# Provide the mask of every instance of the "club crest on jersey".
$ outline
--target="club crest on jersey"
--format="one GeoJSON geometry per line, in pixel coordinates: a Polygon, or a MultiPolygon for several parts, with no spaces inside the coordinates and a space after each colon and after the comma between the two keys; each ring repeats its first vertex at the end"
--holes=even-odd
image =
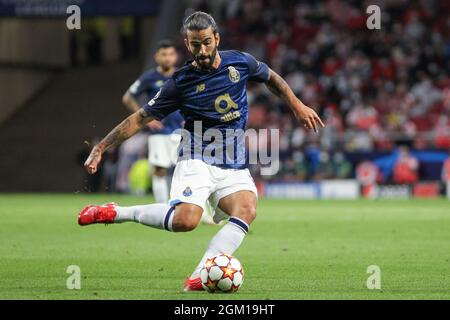
{"type": "Polygon", "coordinates": [[[192,195],[192,191],[190,187],[186,187],[184,191],[183,192],[183,196],[188,197],[192,195]]]}
{"type": "Polygon", "coordinates": [[[229,66],[228,68],[229,72],[229,79],[234,83],[238,82],[240,79],[240,74],[238,70],[234,67],[233,66],[229,66]]]}
{"type": "Polygon", "coordinates": [[[161,86],[165,83],[164,82],[163,80],[157,80],[159,81],[155,81],[157,82],[155,83],[157,87],[163,87],[161,86]]]}

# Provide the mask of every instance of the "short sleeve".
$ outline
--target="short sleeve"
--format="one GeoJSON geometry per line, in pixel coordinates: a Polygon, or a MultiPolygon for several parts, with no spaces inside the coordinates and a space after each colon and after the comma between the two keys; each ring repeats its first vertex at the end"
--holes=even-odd
{"type": "Polygon", "coordinates": [[[269,78],[269,68],[267,64],[259,61],[257,60],[251,55],[247,53],[243,52],[245,58],[249,67],[249,81],[262,82],[266,82],[269,78]]]}
{"type": "Polygon", "coordinates": [[[128,90],[132,96],[136,99],[140,97],[145,91],[146,90],[146,86],[145,84],[149,82],[147,81],[146,80],[146,75],[145,73],[138,78],[129,88],[128,90]]]}
{"type": "Polygon", "coordinates": [[[173,112],[179,109],[180,103],[179,94],[173,79],[166,80],[166,82],[149,102],[142,107],[149,115],[153,116],[156,120],[161,120],[168,115],[173,112]]]}

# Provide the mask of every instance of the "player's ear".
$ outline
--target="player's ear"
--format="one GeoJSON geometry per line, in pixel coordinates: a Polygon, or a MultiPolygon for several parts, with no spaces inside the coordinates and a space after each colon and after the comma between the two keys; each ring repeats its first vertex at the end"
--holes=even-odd
{"type": "Polygon", "coordinates": [[[189,52],[190,52],[187,38],[185,38],[184,41],[184,43],[189,52]]]}
{"type": "Polygon", "coordinates": [[[216,32],[214,36],[215,36],[216,44],[216,46],[219,46],[220,40],[220,36],[219,32],[216,32]]]}

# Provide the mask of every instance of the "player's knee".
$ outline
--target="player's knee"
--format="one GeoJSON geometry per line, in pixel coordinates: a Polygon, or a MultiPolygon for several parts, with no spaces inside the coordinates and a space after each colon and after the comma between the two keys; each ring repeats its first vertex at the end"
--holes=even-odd
{"type": "Polygon", "coordinates": [[[201,215],[195,207],[191,206],[186,206],[175,212],[172,224],[172,230],[176,232],[186,232],[191,231],[195,229],[199,223],[201,215]]]}
{"type": "Polygon", "coordinates": [[[248,224],[250,224],[255,220],[256,216],[256,207],[255,205],[250,203],[245,203],[247,204],[242,204],[239,208],[239,212],[237,216],[242,219],[248,224]]]}

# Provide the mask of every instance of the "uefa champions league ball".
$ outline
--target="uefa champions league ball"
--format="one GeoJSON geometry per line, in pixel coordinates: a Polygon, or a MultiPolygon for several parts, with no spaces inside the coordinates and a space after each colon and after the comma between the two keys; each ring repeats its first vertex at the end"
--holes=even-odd
{"type": "Polygon", "coordinates": [[[244,271],[240,262],[233,256],[226,254],[219,254],[207,260],[200,273],[203,288],[211,293],[216,292],[222,292],[229,293],[236,292],[242,284],[244,279],[244,271]]]}

